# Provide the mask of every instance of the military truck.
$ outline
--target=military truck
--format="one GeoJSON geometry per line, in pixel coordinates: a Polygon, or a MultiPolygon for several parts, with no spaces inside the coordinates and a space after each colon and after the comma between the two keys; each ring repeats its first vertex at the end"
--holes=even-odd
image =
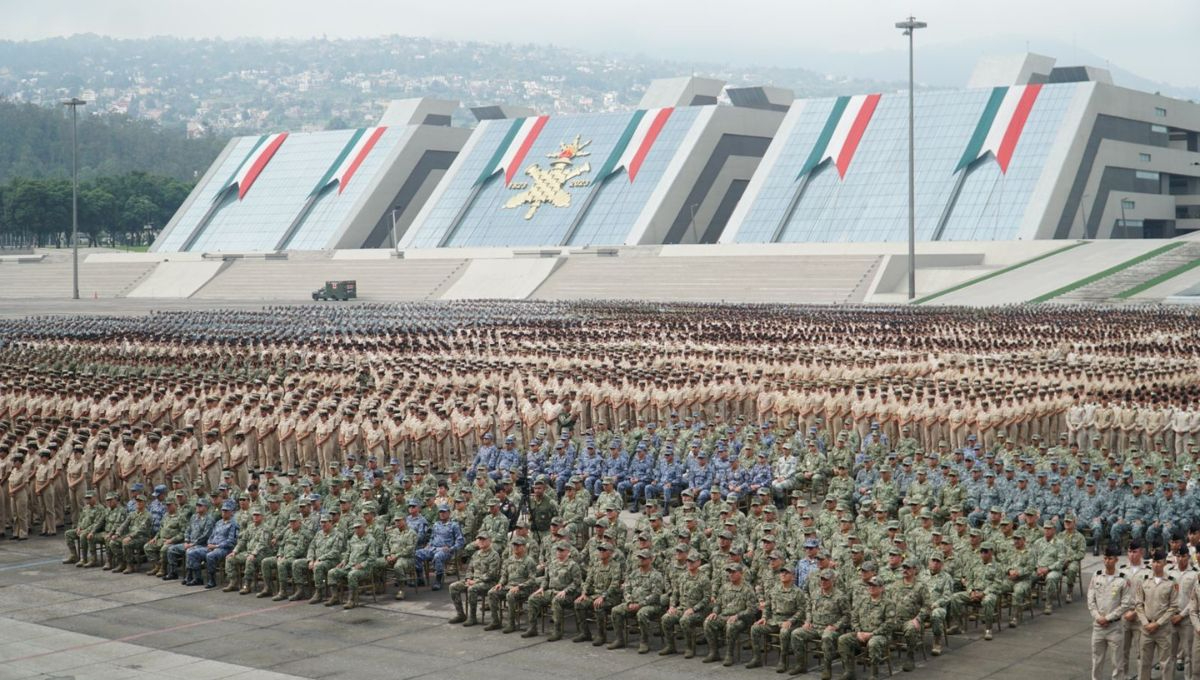
{"type": "Polygon", "coordinates": [[[333,300],[344,301],[356,298],[356,281],[352,280],[345,280],[341,281],[326,281],[323,287],[312,292],[312,299],[315,301],[326,300],[333,300]]]}

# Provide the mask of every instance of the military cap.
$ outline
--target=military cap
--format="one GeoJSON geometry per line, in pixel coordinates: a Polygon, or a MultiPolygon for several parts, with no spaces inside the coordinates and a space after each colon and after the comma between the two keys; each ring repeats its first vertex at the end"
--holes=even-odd
{"type": "Polygon", "coordinates": [[[989,541],[984,541],[980,546],[980,551],[990,551],[988,552],[994,551],[994,545],[989,541]]]}
{"type": "Polygon", "coordinates": [[[224,511],[235,511],[237,508],[236,504],[232,499],[227,499],[223,504],[221,508],[224,511]]]}
{"type": "Polygon", "coordinates": [[[601,527],[606,529],[610,527],[611,523],[607,518],[602,517],[596,521],[596,526],[601,527]]]}

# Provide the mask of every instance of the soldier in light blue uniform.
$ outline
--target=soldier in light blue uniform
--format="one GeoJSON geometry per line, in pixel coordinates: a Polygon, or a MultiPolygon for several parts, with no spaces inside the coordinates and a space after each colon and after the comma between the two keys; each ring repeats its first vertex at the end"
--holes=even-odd
{"type": "MultiPolygon", "coordinates": [[[[530,442],[529,448],[524,456],[525,464],[525,479],[535,479],[540,476],[547,474],[548,470],[549,459],[545,452],[540,449],[540,440],[535,439],[530,442]]],[[[506,439],[506,444],[510,438],[516,440],[511,434],[506,439]]]]}
{"type": "MultiPolygon", "coordinates": [[[[196,503],[196,508],[191,516],[185,533],[183,542],[170,545],[167,550],[167,572],[164,580],[173,580],[178,579],[178,569],[180,560],[186,560],[187,552],[195,546],[206,546],[216,519],[214,514],[209,512],[210,502],[208,498],[199,498],[196,503]]],[[[201,582],[198,568],[193,568],[187,559],[187,571],[183,585],[199,585],[201,582]]]]}
{"type": "Polygon", "coordinates": [[[602,473],[604,477],[611,477],[614,481],[614,486],[623,480],[627,477],[628,458],[621,447],[621,439],[615,438],[609,443],[609,455],[603,459],[602,473]]]}
{"type": "MultiPolygon", "coordinates": [[[[187,550],[187,566],[189,570],[199,571],[203,562],[206,572],[205,589],[211,589],[216,587],[217,564],[236,546],[238,535],[238,527],[233,517],[238,505],[228,498],[221,506],[221,519],[214,524],[205,544],[197,544],[187,550]]],[[[200,574],[196,574],[197,581],[200,574]]]]}
{"type": "Polygon", "coordinates": [[[429,521],[420,513],[421,505],[421,501],[416,498],[409,498],[407,501],[408,512],[406,517],[408,528],[412,530],[417,535],[417,547],[423,547],[429,538],[429,521]]]}
{"type": "Polygon", "coordinates": [[[604,460],[596,451],[595,441],[589,439],[586,443],[583,453],[575,460],[575,473],[584,479],[584,488],[594,497],[600,494],[600,482],[604,474],[604,460]]]}
{"type": "Polygon", "coordinates": [[[164,485],[156,485],[153,490],[152,501],[146,506],[152,518],[152,529],[156,535],[161,525],[163,516],[166,514],[166,506],[164,499],[168,488],[164,485]]]}
{"type": "Polygon", "coordinates": [[[1102,537],[1106,535],[1107,527],[1107,499],[1097,491],[1095,480],[1088,479],[1085,486],[1086,492],[1077,505],[1077,515],[1081,524],[1090,528],[1094,556],[1099,555],[1099,547],[1102,537]]]}
{"type": "Polygon", "coordinates": [[[795,582],[797,587],[808,588],[807,580],[810,575],[818,572],[820,568],[818,556],[820,547],[820,541],[816,538],[808,538],[803,542],[803,546],[806,556],[797,561],[795,570],[796,578],[795,582]]]}
{"type": "Polygon", "coordinates": [[[428,544],[415,551],[415,555],[418,573],[424,573],[430,561],[434,563],[435,579],[431,590],[440,590],[444,580],[445,565],[459,551],[465,546],[465,540],[460,525],[449,518],[450,508],[442,504],[438,509],[438,519],[430,528],[428,544]]]}
{"type": "Polygon", "coordinates": [[[673,445],[668,441],[657,463],[652,483],[648,483],[645,490],[645,499],[660,498],[664,514],[669,514],[669,510],[673,497],[678,496],[684,486],[684,466],[675,460],[673,445]]]}
{"type": "Polygon", "coordinates": [[[714,479],[713,469],[708,463],[707,454],[701,451],[696,454],[696,464],[688,471],[686,480],[687,488],[692,491],[698,506],[702,508],[709,500],[711,496],[711,489],[714,479]]]}
{"type": "MultiPolygon", "coordinates": [[[[490,468],[489,474],[493,480],[499,480],[503,478],[506,472],[511,472],[514,478],[519,478],[523,466],[520,453],[515,446],[515,437],[509,434],[502,448],[495,452],[493,464],[490,468]]],[[[490,441],[490,432],[485,435],[485,441],[490,441]]]]}
{"type": "MultiPolygon", "coordinates": [[[[545,473],[555,488],[557,496],[561,498],[565,492],[566,487],[574,473],[574,459],[567,451],[565,444],[559,442],[555,444],[553,453],[546,462],[545,473]]],[[[540,449],[540,440],[535,440],[538,449],[540,449]]]]}
{"type": "Polygon", "coordinates": [[[654,479],[654,459],[649,455],[647,443],[641,440],[636,447],[635,456],[629,461],[625,478],[619,481],[617,485],[617,492],[623,496],[627,490],[630,494],[632,512],[637,512],[639,499],[646,500],[645,491],[648,484],[654,479]]]}
{"type": "Polygon", "coordinates": [[[483,442],[478,448],[468,472],[468,478],[473,482],[479,466],[485,466],[494,480],[499,478],[492,474],[496,467],[496,458],[498,450],[494,444],[494,439],[492,433],[485,433],[483,442]]]}

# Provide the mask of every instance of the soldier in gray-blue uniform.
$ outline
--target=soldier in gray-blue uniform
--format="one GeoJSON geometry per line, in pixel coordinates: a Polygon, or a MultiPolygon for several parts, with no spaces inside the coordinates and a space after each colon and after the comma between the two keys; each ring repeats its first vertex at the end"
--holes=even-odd
{"type": "MultiPolygon", "coordinates": [[[[233,515],[237,508],[235,501],[227,499],[221,507],[221,519],[214,524],[205,544],[197,544],[187,550],[187,569],[199,572],[202,561],[206,571],[205,589],[216,588],[217,565],[236,545],[238,534],[238,527],[233,515]]],[[[198,585],[199,573],[194,584],[198,585]]]]}
{"type": "Polygon", "coordinates": [[[206,546],[216,519],[215,515],[209,511],[210,503],[209,498],[199,498],[196,503],[196,508],[189,521],[183,542],[169,546],[167,552],[167,572],[165,580],[175,580],[179,577],[177,572],[180,560],[186,560],[186,572],[183,585],[199,585],[201,581],[198,565],[193,567],[188,553],[193,548],[206,546]]]}
{"type": "Polygon", "coordinates": [[[427,544],[414,553],[419,574],[427,569],[429,561],[434,563],[435,577],[431,590],[440,590],[443,584],[446,563],[463,548],[465,541],[461,528],[457,522],[449,518],[450,508],[446,505],[439,505],[438,510],[438,519],[431,527],[427,544]]]}

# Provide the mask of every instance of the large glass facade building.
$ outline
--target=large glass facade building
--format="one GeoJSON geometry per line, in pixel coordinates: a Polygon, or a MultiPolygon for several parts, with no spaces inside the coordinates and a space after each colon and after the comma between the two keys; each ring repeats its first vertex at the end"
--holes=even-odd
{"type": "Polygon", "coordinates": [[[401,243],[403,248],[591,246],[716,242],[784,114],[785,105],[774,105],[764,96],[756,106],[717,105],[722,82],[685,78],[653,84],[638,109],[630,112],[483,120],[401,243]]]}
{"type": "Polygon", "coordinates": [[[410,223],[471,132],[449,126],[450,115],[458,103],[423,99],[394,102],[377,126],[356,129],[272,134],[232,139],[152,246],[160,252],[269,252],[287,250],[323,250],[339,248],[392,247],[410,223]]]}

